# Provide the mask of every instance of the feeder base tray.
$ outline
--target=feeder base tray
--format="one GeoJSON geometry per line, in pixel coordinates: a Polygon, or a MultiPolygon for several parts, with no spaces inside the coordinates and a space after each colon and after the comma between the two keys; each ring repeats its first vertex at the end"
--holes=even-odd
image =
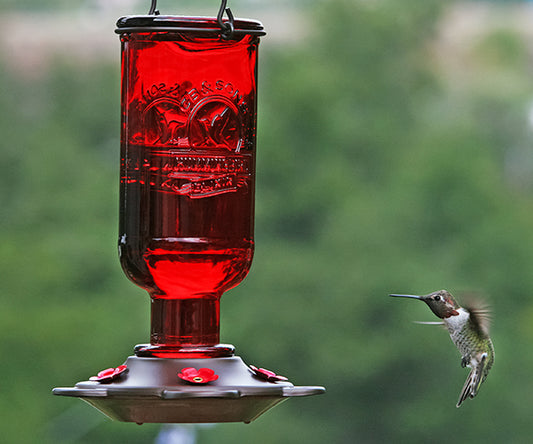
{"type": "Polygon", "coordinates": [[[73,388],[53,388],[53,394],[80,398],[92,405],[112,419],[126,422],[145,423],[189,423],[250,422],[277,404],[291,397],[307,396],[325,393],[324,387],[314,386],[296,386],[286,381],[269,382],[260,378],[237,356],[225,358],[191,359],[173,359],[130,356],[126,361],[128,371],[112,382],[85,381],[77,383],[73,388]],[[178,378],[178,373],[185,367],[210,368],[218,375],[218,379],[205,385],[192,385],[178,378]]]}

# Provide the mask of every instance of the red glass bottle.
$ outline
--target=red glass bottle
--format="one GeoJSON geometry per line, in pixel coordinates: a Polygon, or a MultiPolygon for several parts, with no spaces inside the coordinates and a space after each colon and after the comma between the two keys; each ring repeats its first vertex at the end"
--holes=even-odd
{"type": "Polygon", "coordinates": [[[259,36],[264,34],[260,22],[235,19],[233,34],[224,36],[215,18],[160,16],[150,15],[126,17],[119,20],[117,32],[121,34],[122,50],[122,117],[119,251],[122,268],[132,281],[149,292],[151,299],[151,330],[150,345],[136,347],[138,356],[173,357],[214,357],[231,355],[234,347],[219,344],[219,301],[223,292],[239,284],[249,271],[253,254],[253,245],[256,127],[256,64],[259,36]]]}

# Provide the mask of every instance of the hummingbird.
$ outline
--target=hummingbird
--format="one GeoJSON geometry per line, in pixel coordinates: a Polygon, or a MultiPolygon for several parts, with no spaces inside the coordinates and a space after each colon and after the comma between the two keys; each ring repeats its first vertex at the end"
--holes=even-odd
{"type": "Polygon", "coordinates": [[[489,336],[489,311],[479,303],[471,303],[470,306],[461,307],[447,290],[441,290],[423,296],[400,294],[391,294],[392,297],[401,297],[418,299],[426,303],[434,314],[443,321],[437,322],[421,322],[428,324],[440,324],[446,327],[453,342],[461,354],[461,364],[463,368],[467,367],[471,369],[462,390],[456,408],[460,406],[468,397],[474,398],[477,394],[481,385],[485,380],[494,362],[494,350],[492,342],[489,336]]]}

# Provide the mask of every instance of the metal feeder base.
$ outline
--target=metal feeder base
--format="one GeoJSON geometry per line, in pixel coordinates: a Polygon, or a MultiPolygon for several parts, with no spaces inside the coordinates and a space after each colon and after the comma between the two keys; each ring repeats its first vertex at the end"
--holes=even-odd
{"type": "Polygon", "coordinates": [[[203,359],[173,359],[130,356],[126,361],[128,371],[117,380],[107,384],[94,381],[83,381],[70,388],[53,388],[53,394],[63,396],[79,397],[95,407],[112,419],[126,422],[145,423],[189,423],[250,422],[272,407],[290,397],[317,395],[324,393],[326,388],[317,386],[295,386],[288,381],[269,382],[261,379],[238,357],[203,359]],[[178,373],[185,367],[213,369],[220,378],[206,385],[191,385],[178,378],[178,373]]]}

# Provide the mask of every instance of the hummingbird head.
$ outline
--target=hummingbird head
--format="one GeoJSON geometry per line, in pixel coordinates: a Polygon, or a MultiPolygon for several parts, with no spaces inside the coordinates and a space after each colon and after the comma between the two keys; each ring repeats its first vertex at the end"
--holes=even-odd
{"type": "Polygon", "coordinates": [[[458,310],[459,306],[451,294],[445,290],[440,290],[424,296],[393,294],[389,296],[396,297],[402,297],[418,299],[426,303],[436,316],[442,319],[459,315],[458,310]]]}

